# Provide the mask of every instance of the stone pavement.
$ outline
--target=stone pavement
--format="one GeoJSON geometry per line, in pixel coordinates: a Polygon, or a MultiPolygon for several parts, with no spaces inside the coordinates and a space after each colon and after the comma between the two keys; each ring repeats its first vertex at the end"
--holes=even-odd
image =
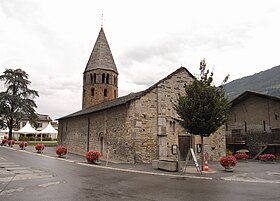
{"type": "MultiPolygon", "coordinates": [[[[192,161],[189,162],[189,165],[186,169],[184,175],[181,171],[179,172],[169,172],[153,168],[151,164],[134,164],[114,163],[103,161],[102,160],[100,165],[96,165],[88,164],[86,160],[85,156],[76,155],[71,153],[67,154],[65,158],[58,158],[55,152],[56,147],[46,147],[42,154],[37,154],[34,146],[28,146],[25,151],[30,153],[39,155],[43,157],[48,157],[59,160],[64,160],[82,165],[93,166],[97,168],[101,168],[119,171],[134,172],[142,174],[146,174],[166,176],[173,177],[181,177],[202,179],[231,181],[244,182],[267,183],[276,184],[280,184],[280,164],[279,160],[273,163],[267,163],[259,161],[254,161],[250,160],[247,162],[238,162],[234,168],[234,172],[226,172],[221,165],[217,162],[209,162],[209,172],[202,172],[202,175],[198,173],[192,161]]],[[[21,151],[17,144],[12,148],[6,148],[21,151]]]]}

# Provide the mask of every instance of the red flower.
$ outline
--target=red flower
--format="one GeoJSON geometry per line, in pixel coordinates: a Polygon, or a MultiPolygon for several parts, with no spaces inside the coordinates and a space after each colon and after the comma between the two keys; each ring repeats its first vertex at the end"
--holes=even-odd
{"type": "Polygon", "coordinates": [[[28,143],[25,141],[23,141],[19,143],[19,147],[22,149],[26,149],[24,148],[27,147],[28,143]]]}
{"type": "Polygon", "coordinates": [[[93,150],[90,151],[86,153],[86,158],[88,162],[93,162],[97,160],[98,160],[101,155],[99,151],[93,150]]]}
{"type": "Polygon", "coordinates": [[[43,151],[44,149],[44,144],[37,144],[35,147],[36,150],[39,151],[43,151]]]}
{"type": "Polygon", "coordinates": [[[249,158],[248,154],[244,153],[238,153],[233,156],[238,160],[247,160],[249,158]]]}
{"type": "Polygon", "coordinates": [[[220,163],[224,168],[229,167],[234,167],[237,163],[237,161],[235,157],[233,156],[223,156],[222,158],[221,156],[220,163]]]}
{"type": "Polygon", "coordinates": [[[276,160],[276,159],[275,155],[271,154],[263,154],[259,156],[259,159],[262,161],[272,161],[276,160]]]}
{"type": "Polygon", "coordinates": [[[56,150],[56,154],[60,156],[62,156],[67,154],[67,148],[63,146],[58,146],[56,150]]]}

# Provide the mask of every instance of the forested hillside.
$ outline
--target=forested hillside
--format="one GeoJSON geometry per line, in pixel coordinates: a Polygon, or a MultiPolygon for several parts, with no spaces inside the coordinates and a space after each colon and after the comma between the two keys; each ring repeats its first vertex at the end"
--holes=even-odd
{"type": "Polygon", "coordinates": [[[253,75],[244,77],[236,80],[234,80],[225,85],[225,90],[226,94],[229,98],[231,100],[247,90],[261,93],[273,96],[277,96],[280,97],[280,66],[277,66],[265,71],[262,71],[253,75]]]}

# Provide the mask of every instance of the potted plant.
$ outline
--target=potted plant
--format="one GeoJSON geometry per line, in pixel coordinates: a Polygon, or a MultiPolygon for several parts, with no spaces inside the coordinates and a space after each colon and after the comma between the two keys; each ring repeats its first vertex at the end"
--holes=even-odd
{"type": "Polygon", "coordinates": [[[233,156],[238,160],[243,161],[247,161],[249,157],[249,155],[245,153],[241,153],[243,152],[239,153],[238,153],[233,156]]]}
{"type": "Polygon", "coordinates": [[[271,154],[263,154],[259,156],[259,159],[264,162],[272,162],[276,160],[276,159],[275,155],[271,154]]]}
{"type": "Polygon", "coordinates": [[[233,171],[233,167],[237,164],[237,161],[235,157],[233,156],[227,155],[229,156],[225,156],[221,157],[220,162],[220,164],[224,167],[226,171],[233,171]]]}
{"type": "Polygon", "coordinates": [[[99,151],[93,150],[89,151],[86,153],[86,158],[89,163],[94,163],[96,164],[101,155],[99,151]]]}
{"type": "Polygon", "coordinates": [[[26,148],[27,146],[28,145],[26,141],[22,141],[19,143],[19,147],[23,150],[25,150],[25,146],[26,148]]]}
{"type": "Polygon", "coordinates": [[[38,153],[42,153],[42,152],[44,149],[44,144],[36,144],[35,149],[36,149],[38,153]]]}
{"type": "Polygon", "coordinates": [[[8,139],[6,138],[5,137],[2,141],[2,145],[4,146],[8,144],[8,139]]]}
{"type": "Polygon", "coordinates": [[[15,145],[15,140],[9,140],[8,143],[9,146],[12,147],[13,147],[14,143],[15,145]]]}
{"type": "Polygon", "coordinates": [[[64,146],[58,146],[56,150],[56,154],[60,157],[62,157],[67,154],[67,148],[64,146]]]}

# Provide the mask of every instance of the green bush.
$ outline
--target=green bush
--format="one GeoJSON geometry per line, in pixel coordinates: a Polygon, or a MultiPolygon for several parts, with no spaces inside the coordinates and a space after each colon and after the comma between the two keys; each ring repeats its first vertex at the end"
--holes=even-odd
{"type": "Polygon", "coordinates": [[[24,136],[20,136],[19,139],[19,141],[28,141],[30,139],[28,137],[24,136]]]}

